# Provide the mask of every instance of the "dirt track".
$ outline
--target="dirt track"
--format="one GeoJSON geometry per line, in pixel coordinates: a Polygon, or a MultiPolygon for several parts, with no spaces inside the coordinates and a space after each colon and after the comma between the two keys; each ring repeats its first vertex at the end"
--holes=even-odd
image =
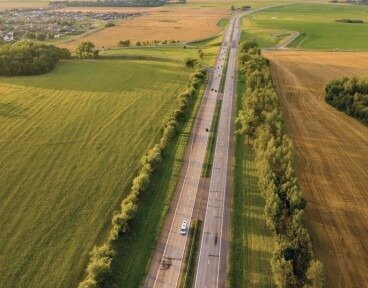
{"type": "Polygon", "coordinates": [[[298,175],[300,184],[308,204],[307,213],[310,231],[316,254],[324,263],[326,274],[326,287],[368,287],[368,128],[356,120],[336,110],[325,102],[323,89],[326,82],[336,77],[358,75],[368,77],[368,53],[317,52],[287,51],[265,51],[264,55],[271,60],[271,66],[274,79],[281,100],[283,112],[287,120],[288,129],[296,147],[298,175]]]}

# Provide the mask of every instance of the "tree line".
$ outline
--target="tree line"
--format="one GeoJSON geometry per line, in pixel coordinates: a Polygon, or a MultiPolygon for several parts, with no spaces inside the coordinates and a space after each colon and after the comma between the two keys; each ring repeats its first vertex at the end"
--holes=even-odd
{"type": "Polygon", "coordinates": [[[71,57],[70,51],[64,48],[60,48],[53,45],[38,44],[27,41],[20,41],[13,44],[0,45],[0,75],[6,76],[37,75],[50,72],[56,65],[60,59],[67,59],[71,57]]]}
{"type": "Polygon", "coordinates": [[[275,92],[270,72],[268,60],[263,58],[256,42],[243,42],[240,46],[240,52],[238,61],[240,72],[245,75],[247,89],[243,97],[242,109],[237,119],[241,127],[239,132],[244,134],[246,139],[254,148],[259,178],[259,185],[265,199],[265,216],[267,224],[274,236],[275,246],[271,262],[273,277],[277,287],[288,288],[311,287],[316,288],[323,287],[323,268],[321,262],[314,258],[309,234],[306,228],[305,201],[298,185],[294,165],[294,159],[295,155],[292,143],[287,134],[281,113],[278,97],[275,92]]]}
{"type": "Polygon", "coordinates": [[[325,98],[326,102],[339,110],[368,124],[368,80],[360,79],[354,77],[352,78],[344,78],[335,80],[328,83],[325,89],[325,98]]]}
{"type": "Polygon", "coordinates": [[[179,130],[180,126],[189,116],[191,104],[202,83],[205,81],[207,72],[204,68],[197,66],[188,86],[178,97],[176,107],[166,120],[162,123],[162,135],[160,141],[153,147],[152,147],[142,159],[140,165],[140,170],[137,176],[133,180],[130,192],[126,198],[124,198],[118,210],[114,212],[112,219],[110,232],[108,237],[104,244],[93,248],[90,254],[90,258],[88,263],[84,280],[79,284],[78,288],[99,288],[106,287],[111,283],[112,275],[111,264],[116,254],[114,247],[118,239],[129,233],[129,223],[134,217],[138,208],[139,200],[139,195],[148,188],[154,171],[158,169],[170,140],[174,137],[179,130]]]}

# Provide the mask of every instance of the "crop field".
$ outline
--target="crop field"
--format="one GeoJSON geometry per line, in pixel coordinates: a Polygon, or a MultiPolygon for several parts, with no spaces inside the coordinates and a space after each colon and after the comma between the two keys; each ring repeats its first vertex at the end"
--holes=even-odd
{"type": "Polygon", "coordinates": [[[189,80],[189,71],[181,64],[147,61],[105,60],[81,61],[62,61],[52,73],[40,76],[0,78],[0,166],[2,170],[0,177],[0,225],[1,229],[0,246],[0,287],[66,287],[75,287],[85,271],[88,251],[103,239],[110,222],[112,212],[130,187],[132,178],[137,169],[140,158],[158,138],[162,121],[175,105],[177,96],[189,80]]]}
{"type": "Polygon", "coordinates": [[[243,23],[244,29],[248,29],[242,39],[261,39],[260,44],[268,47],[277,42],[279,36],[292,31],[298,31],[302,35],[292,43],[291,47],[311,49],[334,49],[357,50],[368,50],[368,39],[366,36],[368,33],[368,6],[360,5],[348,5],[316,4],[297,4],[271,8],[261,12],[248,16],[243,23]],[[334,21],[345,18],[350,19],[359,19],[367,22],[360,24],[338,23],[334,21]]]}
{"type": "Polygon", "coordinates": [[[166,40],[185,41],[190,41],[205,38],[219,33],[223,28],[217,25],[218,21],[229,14],[230,10],[221,8],[196,8],[186,7],[182,5],[175,5],[173,6],[167,6],[151,8],[144,8],[140,9],[134,8],[105,8],[101,9],[91,8],[74,8],[74,10],[83,11],[141,11],[148,12],[148,15],[142,16],[129,20],[121,20],[116,26],[102,30],[82,38],[60,44],[61,47],[73,48],[82,41],[91,41],[99,47],[114,47],[119,40],[123,40],[130,39],[134,45],[137,41],[150,41],[157,40],[162,41],[166,40]]]}
{"type": "Polygon", "coordinates": [[[326,274],[326,287],[368,287],[368,229],[367,225],[368,217],[368,127],[358,121],[328,105],[324,100],[324,85],[333,78],[344,76],[368,76],[368,53],[359,52],[355,53],[347,52],[283,52],[267,51],[263,54],[271,60],[271,67],[290,135],[293,139],[297,154],[297,170],[300,184],[307,202],[307,214],[309,229],[317,258],[323,261],[326,274]]]}

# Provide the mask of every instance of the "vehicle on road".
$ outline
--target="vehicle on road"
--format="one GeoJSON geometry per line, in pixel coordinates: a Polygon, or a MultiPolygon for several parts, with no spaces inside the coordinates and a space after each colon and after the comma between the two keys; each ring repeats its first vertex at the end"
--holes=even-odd
{"type": "Polygon", "coordinates": [[[187,227],[187,223],[186,221],[182,221],[180,232],[181,235],[186,235],[187,233],[187,229],[188,231],[187,227]]]}

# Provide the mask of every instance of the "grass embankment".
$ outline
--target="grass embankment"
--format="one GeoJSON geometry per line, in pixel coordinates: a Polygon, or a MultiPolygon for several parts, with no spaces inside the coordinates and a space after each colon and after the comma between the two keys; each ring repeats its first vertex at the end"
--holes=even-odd
{"type": "MultiPolygon", "coordinates": [[[[272,254],[274,243],[272,236],[266,225],[264,214],[265,201],[258,186],[258,176],[255,164],[254,153],[250,145],[246,145],[243,134],[236,134],[235,147],[235,163],[234,170],[231,221],[230,267],[229,276],[229,287],[274,287],[270,262],[272,254]]],[[[243,74],[238,72],[238,80],[237,113],[242,109],[242,96],[245,90],[245,83],[243,74]]]]}
{"type": "MultiPolygon", "coordinates": [[[[1,107],[0,126],[0,166],[5,167],[0,174],[0,224],[2,228],[0,240],[0,287],[76,287],[85,270],[88,253],[94,245],[104,238],[106,229],[110,226],[112,212],[127,193],[141,157],[158,139],[162,120],[175,106],[178,93],[183,89],[189,78],[189,70],[178,64],[147,61],[125,61],[100,60],[96,61],[75,61],[61,62],[50,74],[32,77],[0,78],[1,107]]],[[[126,260],[126,264],[135,263],[126,260]]]]}
{"type": "Polygon", "coordinates": [[[144,281],[149,268],[158,237],[164,220],[167,214],[180,174],[187,146],[197,113],[200,107],[201,100],[204,90],[204,84],[201,89],[197,92],[192,105],[191,113],[187,121],[179,132],[179,136],[172,139],[164,153],[164,156],[159,168],[155,171],[148,189],[139,196],[139,208],[130,225],[131,229],[130,233],[124,236],[118,241],[116,249],[118,253],[112,267],[114,277],[113,282],[119,286],[130,287],[141,287],[144,281]]]}
{"type": "Polygon", "coordinates": [[[189,288],[193,286],[193,282],[195,274],[196,262],[198,251],[202,226],[202,221],[195,218],[192,223],[189,234],[188,248],[186,248],[190,250],[186,254],[180,279],[180,288],[189,288]]]}
{"type": "Polygon", "coordinates": [[[300,32],[300,36],[289,46],[293,47],[311,49],[336,49],[336,48],[348,50],[368,50],[368,38],[365,36],[368,32],[368,23],[353,24],[336,22],[336,20],[349,18],[360,19],[366,22],[368,21],[368,6],[360,5],[353,5],[313,4],[298,4],[271,8],[248,16],[243,23],[243,27],[247,30],[243,35],[242,40],[257,40],[261,47],[268,47],[273,46],[279,42],[278,36],[292,31],[296,31],[300,32]]]}

